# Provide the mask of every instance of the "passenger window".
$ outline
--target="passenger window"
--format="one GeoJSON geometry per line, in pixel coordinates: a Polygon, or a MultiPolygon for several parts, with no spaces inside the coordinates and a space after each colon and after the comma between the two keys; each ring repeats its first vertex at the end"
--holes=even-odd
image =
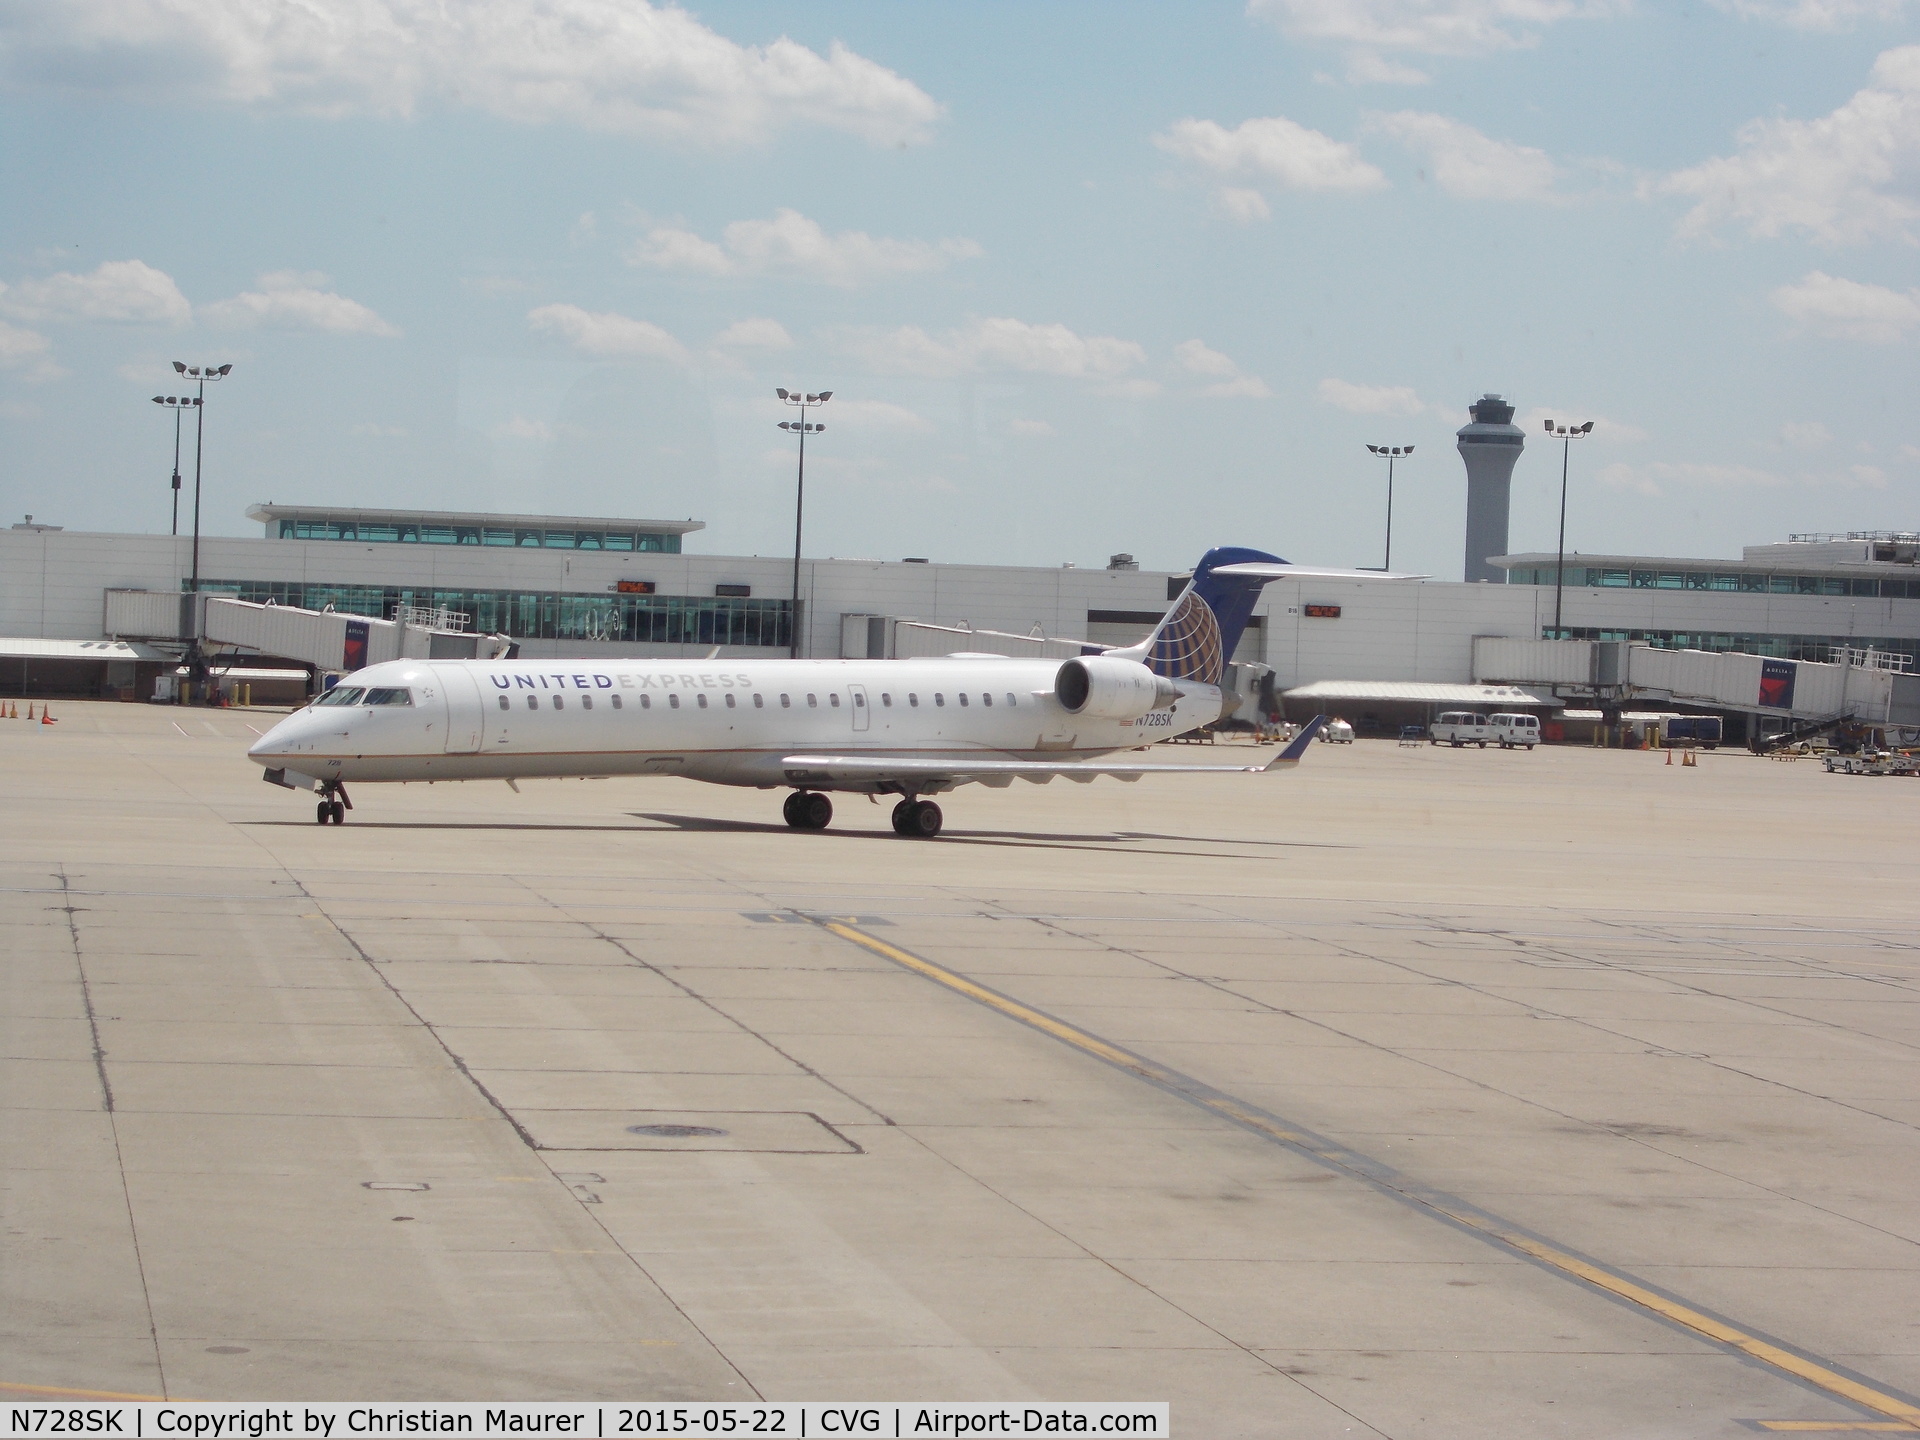
{"type": "Polygon", "coordinates": [[[611,697],[611,704],[614,709],[618,710],[623,708],[623,700],[620,695],[615,694],[611,697]]]}
{"type": "Polygon", "coordinates": [[[786,693],[782,693],[780,697],[780,701],[782,708],[791,708],[791,700],[790,695],[786,693]]]}
{"type": "Polygon", "coordinates": [[[840,695],[836,692],[829,693],[829,703],[832,708],[840,708],[840,695]]]}
{"type": "Polygon", "coordinates": [[[856,690],[852,696],[855,708],[860,708],[864,707],[866,703],[864,695],[856,690]]]}
{"type": "Polygon", "coordinates": [[[503,694],[498,697],[499,708],[506,710],[510,708],[509,697],[503,694]]]}
{"type": "Polygon", "coordinates": [[[918,707],[919,703],[917,693],[909,692],[908,696],[908,700],[910,707],[918,707]]]}
{"type": "Polygon", "coordinates": [[[564,696],[558,695],[553,696],[553,708],[557,710],[564,710],[564,696]]]}
{"type": "Polygon", "coordinates": [[[969,706],[969,699],[966,693],[962,692],[957,696],[959,705],[964,708],[969,706]]]}
{"type": "Polygon", "coordinates": [[[650,697],[644,694],[639,697],[642,710],[650,709],[650,697]]]}
{"type": "Polygon", "coordinates": [[[754,708],[764,708],[764,701],[762,695],[757,692],[753,694],[754,708]]]}
{"type": "Polygon", "coordinates": [[[527,697],[527,707],[531,710],[538,710],[538,696],[530,694],[527,697]]]}
{"type": "Polygon", "coordinates": [[[411,706],[413,702],[410,690],[402,687],[377,687],[367,690],[364,703],[370,706],[411,706]]]}
{"type": "Polygon", "coordinates": [[[810,708],[818,708],[818,703],[817,696],[810,692],[807,696],[807,703],[810,708]]]}
{"type": "Polygon", "coordinates": [[[883,707],[891,708],[893,703],[890,693],[883,691],[881,696],[883,707]]]}
{"type": "Polygon", "coordinates": [[[983,705],[990,707],[994,704],[990,692],[983,692],[982,701],[983,705]]]}
{"type": "Polygon", "coordinates": [[[708,697],[704,693],[697,695],[696,699],[698,707],[703,709],[708,708],[708,697]]]}
{"type": "Polygon", "coordinates": [[[591,695],[583,695],[581,698],[582,708],[590,710],[593,706],[593,699],[591,695]]]}
{"type": "Polygon", "coordinates": [[[668,696],[668,702],[670,707],[675,709],[680,708],[680,700],[678,694],[672,694],[668,696]]]}
{"type": "Polygon", "coordinates": [[[1017,701],[1016,696],[1010,692],[1006,696],[1006,701],[1009,706],[1017,706],[1017,701]]]}
{"type": "Polygon", "coordinates": [[[936,707],[944,707],[945,703],[944,694],[941,692],[935,692],[934,697],[934,703],[936,707]]]}
{"type": "Polygon", "coordinates": [[[736,697],[731,693],[725,694],[725,703],[727,708],[736,708],[736,697]]]}

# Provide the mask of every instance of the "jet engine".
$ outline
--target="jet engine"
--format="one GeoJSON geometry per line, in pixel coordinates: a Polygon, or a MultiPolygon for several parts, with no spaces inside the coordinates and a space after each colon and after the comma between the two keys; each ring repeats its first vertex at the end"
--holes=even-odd
{"type": "Polygon", "coordinates": [[[1069,713],[1100,719],[1131,720],[1174,702],[1180,694],[1171,682],[1137,661],[1101,656],[1067,659],[1056,674],[1055,696],[1069,713]]]}

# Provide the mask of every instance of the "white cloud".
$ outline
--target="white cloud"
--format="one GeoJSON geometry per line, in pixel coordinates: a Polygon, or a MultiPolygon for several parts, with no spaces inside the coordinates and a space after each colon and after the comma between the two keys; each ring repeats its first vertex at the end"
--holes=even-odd
{"type": "Polygon", "coordinates": [[[26,379],[36,381],[56,379],[67,373],[48,358],[51,346],[48,339],[37,332],[0,321],[0,368],[18,372],[26,379]]]}
{"type": "Polygon", "coordinates": [[[1903,19],[1907,7],[1906,0],[1710,0],[1715,7],[1738,18],[1776,24],[1797,30],[1832,33],[1850,30],[1858,20],[1892,22],[1903,19]]]}
{"type": "Polygon", "coordinates": [[[878,429],[925,431],[933,428],[932,423],[918,413],[899,405],[877,400],[848,400],[843,397],[834,401],[828,411],[836,421],[878,429]]]}
{"type": "Polygon", "coordinates": [[[553,438],[553,431],[545,422],[529,419],[517,413],[509,419],[493,427],[488,433],[495,439],[534,441],[545,441],[553,438]]]}
{"type": "Polygon", "coordinates": [[[1222,352],[1215,351],[1196,338],[1176,345],[1173,352],[1178,364],[1190,373],[1211,379],[1214,383],[1203,387],[1200,393],[1209,396],[1228,398],[1266,398],[1271,393],[1263,380],[1256,376],[1244,374],[1236,362],[1222,352]]]}
{"type": "Polygon", "coordinates": [[[1650,462],[1637,465],[1616,463],[1605,466],[1598,473],[1599,482],[1606,486],[1652,496],[1665,495],[1668,487],[1726,489],[1779,488],[1789,483],[1786,478],[1776,473],[1742,465],[1692,462],[1650,462]]]}
{"type": "Polygon", "coordinates": [[[1678,225],[1682,237],[1703,237],[1722,224],[1744,226],[1752,237],[1773,237],[1795,229],[1830,247],[1886,238],[1914,241],[1920,216],[1920,44],[1884,51],[1875,62],[1868,85],[1831,113],[1816,120],[1756,119],[1739,130],[1740,151],[1675,173],[1644,187],[1643,193],[1690,196],[1697,202],[1678,225]]]}
{"type": "Polygon", "coordinates": [[[1779,432],[1781,443],[1790,448],[1801,450],[1817,449],[1830,444],[1833,438],[1829,429],[1821,421],[1791,422],[1782,425],[1779,432]]]}
{"type": "Polygon", "coordinates": [[[1769,297],[1774,306],[1804,329],[1827,337],[1882,344],[1898,342],[1920,322],[1920,290],[1901,291],[1835,277],[1816,270],[1808,273],[1800,282],[1775,289],[1769,297]]]}
{"type": "Polygon", "coordinates": [[[1369,116],[1366,128],[1394,139],[1428,163],[1436,183],[1450,195],[1464,199],[1541,200],[1553,198],[1552,189],[1558,171],[1543,150],[1490,138],[1464,122],[1438,114],[1404,111],[1369,116]]]}
{"type": "Polygon", "coordinates": [[[591,312],[571,304],[551,304],[531,310],[527,316],[531,330],[564,340],[579,352],[598,358],[660,358],[684,365],[689,358],[685,347],[667,331],[648,322],[609,312],[591,312]]]}
{"type": "Polygon", "coordinates": [[[1270,218],[1270,205],[1258,190],[1240,187],[1223,187],[1216,192],[1215,199],[1218,208],[1231,219],[1243,224],[1270,218]]]}
{"type": "Polygon", "coordinates": [[[984,252],[975,241],[956,237],[933,242],[872,237],[861,230],[828,234],[816,221],[785,207],[771,219],[737,221],[726,226],[718,243],[681,228],[657,227],[633,247],[628,256],[630,263],[718,277],[772,274],[793,276],[849,287],[889,276],[937,271],[955,261],[979,257],[984,252]]]}
{"type": "Polygon", "coordinates": [[[1582,406],[1536,406],[1516,417],[1515,424],[1527,433],[1530,441],[1547,439],[1543,432],[1544,422],[1551,420],[1561,425],[1571,426],[1592,421],[1594,426],[1587,439],[1601,444],[1643,442],[1649,438],[1647,431],[1639,427],[1608,418],[1582,406]]]}
{"type": "Polygon", "coordinates": [[[404,116],[429,105],[471,107],[522,123],[561,123],[708,145],[754,144],[801,124],[846,132],[881,146],[925,141],[942,108],[911,81],[835,42],[824,56],[784,36],[764,46],[744,46],[711,30],[686,10],[634,0],[492,0],[485,4],[444,4],[437,0],[357,0],[353,4],[309,5],[263,0],[63,0],[57,5],[8,6],[0,23],[0,66],[15,82],[65,89],[291,109],[320,116],[404,116]]]}
{"type": "Polygon", "coordinates": [[[736,349],[771,351],[792,348],[794,342],[785,328],[775,320],[755,317],[738,321],[727,327],[714,341],[714,345],[736,349]]]}
{"type": "Polygon", "coordinates": [[[1413,415],[1421,413],[1429,408],[1411,387],[1372,386],[1356,384],[1332,377],[1321,380],[1317,388],[1317,398],[1323,403],[1354,414],[1379,415],[1413,415]]]}
{"type": "Polygon", "coordinates": [[[1113,337],[1081,336],[1063,324],[1033,324],[1010,318],[989,318],[935,336],[914,325],[888,330],[849,328],[836,332],[832,337],[840,349],[859,358],[880,373],[946,377],[997,370],[1021,372],[1087,380],[1115,380],[1146,361],[1146,351],[1138,343],[1113,337]]]}
{"type": "Polygon", "coordinates": [[[327,283],[327,277],[318,273],[285,271],[262,274],[258,280],[259,289],[201,307],[200,315],[213,325],[229,328],[273,328],[310,330],[333,334],[360,334],[394,338],[402,332],[367,306],[319,287],[327,283]]]}
{"type": "Polygon", "coordinates": [[[1266,180],[1294,190],[1358,192],[1386,188],[1387,178],[1351,146],[1281,116],[1250,118],[1231,130],[1213,121],[1188,118],[1175,122],[1167,131],[1154,137],[1154,144],[1168,154],[1223,178],[1266,180]]]}
{"type": "Polygon", "coordinates": [[[1344,44],[1366,50],[1406,50],[1435,55],[1475,55],[1536,46],[1543,27],[1570,19],[1606,18],[1627,12],[1626,0],[1249,0],[1249,14],[1272,21],[1294,39],[1344,44]]]}
{"type": "Polygon", "coordinates": [[[107,261],[85,275],[66,272],[22,281],[0,294],[0,307],[17,318],[41,322],[97,321],[183,325],[191,316],[191,307],[169,275],[138,260],[107,261]]]}

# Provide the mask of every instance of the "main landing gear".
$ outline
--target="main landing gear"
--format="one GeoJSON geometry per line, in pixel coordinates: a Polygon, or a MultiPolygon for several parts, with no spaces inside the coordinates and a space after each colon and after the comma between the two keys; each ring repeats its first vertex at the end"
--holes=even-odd
{"type": "Polygon", "coordinates": [[[833,805],[826,795],[817,792],[793,791],[782,806],[785,820],[790,827],[802,829],[824,829],[829,825],[833,814],[833,805]]]}
{"type": "MultiPolygon", "coordinates": [[[[891,816],[893,828],[900,835],[912,838],[931,838],[941,832],[943,817],[940,807],[931,801],[905,798],[893,808],[891,816]]],[[[783,804],[783,816],[789,826],[798,829],[825,829],[831,821],[834,809],[828,796],[819,792],[793,791],[783,804]]]]}
{"type": "Polygon", "coordinates": [[[931,838],[939,833],[944,820],[940,807],[932,801],[904,799],[895,806],[892,812],[892,824],[897,834],[912,838],[931,838]]]}
{"type": "Polygon", "coordinates": [[[336,783],[322,787],[322,797],[316,806],[316,822],[322,825],[331,824],[338,826],[344,823],[345,813],[352,805],[343,785],[336,783]]]}

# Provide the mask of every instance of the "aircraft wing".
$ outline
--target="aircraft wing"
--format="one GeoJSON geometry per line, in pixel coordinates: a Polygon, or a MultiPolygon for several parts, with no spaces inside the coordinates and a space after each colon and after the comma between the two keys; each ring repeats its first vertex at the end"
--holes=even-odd
{"type": "Polygon", "coordinates": [[[1058,776],[1085,784],[1102,775],[1132,782],[1150,774],[1261,773],[1293,769],[1325,724],[1326,716],[1316,716],[1289,745],[1265,765],[1185,765],[1145,764],[1116,759],[1088,762],[1021,761],[963,757],[930,758],[885,756],[791,755],[781,761],[786,780],[793,785],[898,781],[913,784],[939,783],[945,786],[972,782],[1004,787],[1017,778],[1043,784],[1058,776]]]}
{"type": "Polygon", "coordinates": [[[1403,580],[1432,578],[1426,574],[1368,569],[1349,569],[1296,565],[1283,563],[1248,562],[1214,567],[1211,573],[1216,575],[1274,580],[1294,578],[1371,579],[1403,580]]]}

